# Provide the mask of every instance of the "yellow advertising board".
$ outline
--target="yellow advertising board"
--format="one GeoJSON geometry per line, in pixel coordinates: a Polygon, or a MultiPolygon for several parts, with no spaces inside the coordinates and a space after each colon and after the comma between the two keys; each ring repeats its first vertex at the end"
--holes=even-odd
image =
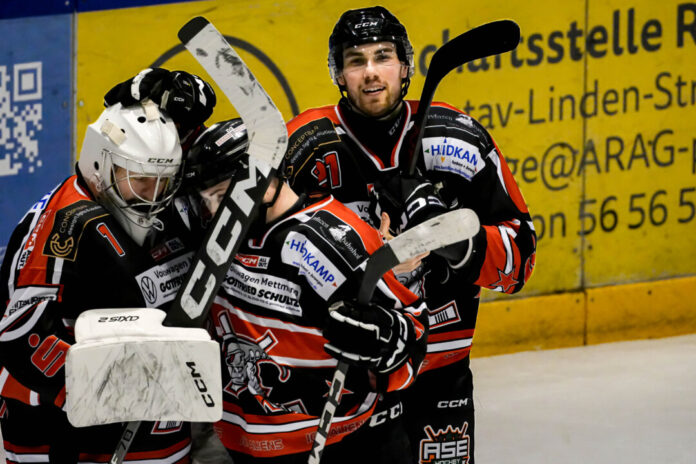
{"type": "MultiPolygon", "coordinates": [[[[696,274],[696,145],[696,3],[673,0],[540,1],[474,2],[451,0],[427,4],[417,0],[381,1],[406,25],[415,50],[416,73],[408,97],[418,99],[431,53],[450,38],[480,24],[497,19],[509,18],[519,22],[523,34],[519,48],[511,53],[469,63],[445,78],[434,97],[467,111],[489,129],[508,162],[529,205],[539,237],[536,272],[521,296],[540,295],[696,274]]],[[[195,2],[79,14],[77,24],[77,138],[79,147],[85,127],[100,113],[103,95],[112,85],[151,65],[205,74],[178,42],[176,32],[190,18],[201,14],[213,22],[235,47],[288,119],[305,108],[336,103],[340,94],[330,81],[326,64],[328,36],[342,11],[366,5],[352,1],[266,1],[236,0],[195,2]]],[[[233,117],[235,112],[219,91],[219,103],[212,120],[233,117]]]]}

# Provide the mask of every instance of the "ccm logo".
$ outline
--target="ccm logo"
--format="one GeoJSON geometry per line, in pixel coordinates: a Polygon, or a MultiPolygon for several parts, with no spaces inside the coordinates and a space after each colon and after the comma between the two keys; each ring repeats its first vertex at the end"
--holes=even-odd
{"type": "MultiPolygon", "coordinates": [[[[254,199],[247,192],[257,187],[257,170],[266,180],[270,174],[271,166],[250,156],[248,167],[247,178],[239,181],[233,180],[233,188],[228,189],[229,196],[224,198],[204,247],[204,254],[196,262],[181,299],[181,305],[189,318],[194,319],[202,315],[207,303],[212,300],[214,291],[218,290],[220,281],[225,275],[231,261],[231,255],[240,241],[242,232],[250,223],[249,218],[255,204],[254,199]],[[236,205],[238,212],[234,215],[230,208],[231,204],[236,205]]],[[[257,192],[256,198],[261,198],[265,192],[257,192]]]]}
{"type": "Polygon", "coordinates": [[[354,27],[354,29],[361,29],[374,26],[377,26],[378,22],[374,21],[367,21],[369,22],[365,22],[357,24],[354,27]]]}
{"type": "Polygon", "coordinates": [[[197,389],[201,393],[201,397],[206,406],[210,407],[214,407],[215,403],[211,396],[207,392],[207,387],[204,381],[201,376],[196,370],[196,366],[195,362],[186,362],[186,366],[190,369],[190,374],[197,389]]]}
{"type": "Polygon", "coordinates": [[[147,163],[162,164],[170,164],[174,162],[174,159],[170,158],[149,158],[147,163]]]}
{"type": "Polygon", "coordinates": [[[440,401],[437,403],[437,407],[440,408],[456,408],[462,406],[466,406],[468,403],[468,399],[458,399],[456,400],[444,401],[440,401]]]}

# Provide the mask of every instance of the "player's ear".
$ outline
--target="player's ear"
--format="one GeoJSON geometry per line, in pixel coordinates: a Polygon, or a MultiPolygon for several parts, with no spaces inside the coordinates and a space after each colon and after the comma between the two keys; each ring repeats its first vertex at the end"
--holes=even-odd
{"type": "Polygon", "coordinates": [[[336,75],[336,80],[339,86],[345,86],[346,84],[345,80],[342,73],[337,76],[336,75]]]}
{"type": "Polygon", "coordinates": [[[410,67],[402,63],[401,70],[401,78],[404,79],[408,77],[409,68],[410,67]]]}

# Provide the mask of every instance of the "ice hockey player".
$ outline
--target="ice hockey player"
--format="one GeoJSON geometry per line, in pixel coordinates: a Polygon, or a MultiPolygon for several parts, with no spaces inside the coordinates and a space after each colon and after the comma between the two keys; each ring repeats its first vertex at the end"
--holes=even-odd
{"type": "MultiPolygon", "coordinates": [[[[175,124],[156,104],[150,101],[127,107],[116,104],[105,109],[96,121],[88,126],[75,174],[58,185],[28,211],[13,233],[1,269],[0,299],[5,305],[0,325],[0,421],[8,462],[50,462],[55,463],[108,462],[122,433],[122,424],[73,429],[62,409],[65,402],[65,352],[74,341],[74,323],[80,313],[88,309],[122,307],[162,307],[174,297],[176,289],[168,290],[168,282],[185,272],[190,254],[184,254],[184,243],[175,237],[158,245],[151,243],[152,231],[158,227],[157,213],[168,206],[179,183],[182,152],[175,124]]],[[[146,464],[188,462],[191,441],[187,423],[142,423],[126,459],[146,464]]]]}
{"type": "MultiPolygon", "coordinates": [[[[426,333],[423,303],[389,272],[381,280],[370,303],[362,306],[355,301],[366,259],[383,244],[382,236],[350,210],[330,196],[313,203],[294,193],[281,177],[275,177],[266,192],[260,212],[229,270],[211,311],[212,324],[223,351],[224,417],[215,427],[235,464],[258,462],[306,463],[337,361],[342,360],[350,364],[344,391],[324,455],[324,462],[342,462],[341,455],[332,454],[331,444],[357,429],[369,418],[376,404],[377,392],[404,388],[412,383],[424,354],[426,333]]],[[[184,176],[186,184],[198,188],[205,208],[212,214],[217,208],[235,170],[246,169],[248,139],[242,120],[234,119],[210,126],[194,143],[188,154],[184,176]]]]}
{"type": "Polygon", "coordinates": [[[502,154],[488,132],[475,120],[447,103],[433,103],[429,112],[415,176],[407,175],[409,152],[408,139],[419,102],[405,99],[414,70],[413,51],[404,26],[387,10],[380,6],[347,11],[339,18],[329,39],[328,63],[331,76],[341,93],[339,104],[305,111],[288,123],[289,141],[287,157],[289,184],[296,190],[317,199],[331,195],[377,226],[382,213],[387,213],[394,234],[404,229],[411,214],[434,215],[446,208],[471,208],[478,214],[482,226],[479,234],[469,241],[448,248],[446,252],[432,253],[423,261],[424,290],[430,321],[427,355],[416,383],[401,396],[387,394],[369,424],[346,441],[347,452],[359,445],[374,450],[375,462],[474,462],[474,410],[472,376],[468,361],[476,322],[481,287],[507,293],[517,293],[531,275],[535,260],[536,238],[529,211],[502,154]],[[405,413],[413,456],[400,456],[405,446],[398,434],[405,413]]]}

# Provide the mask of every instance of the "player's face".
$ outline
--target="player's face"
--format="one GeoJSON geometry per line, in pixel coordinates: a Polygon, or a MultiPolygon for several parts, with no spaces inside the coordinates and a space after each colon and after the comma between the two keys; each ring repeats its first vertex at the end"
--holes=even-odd
{"type": "Polygon", "coordinates": [[[343,52],[343,69],[338,79],[339,84],[345,85],[350,100],[357,108],[368,116],[377,117],[385,115],[396,103],[401,95],[401,83],[403,78],[407,77],[408,68],[399,61],[395,45],[390,42],[378,42],[346,48],[343,52]]]}
{"type": "Polygon", "coordinates": [[[127,202],[132,202],[144,199],[150,201],[154,201],[162,192],[165,189],[168,179],[162,178],[158,184],[158,177],[142,176],[135,175],[131,171],[130,175],[126,169],[116,166],[114,170],[114,177],[116,181],[118,189],[123,199],[127,202]]]}
{"type": "Polygon", "coordinates": [[[231,181],[228,179],[213,186],[199,192],[200,195],[208,212],[213,216],[216,212],[229,186],[231,181]]]}

